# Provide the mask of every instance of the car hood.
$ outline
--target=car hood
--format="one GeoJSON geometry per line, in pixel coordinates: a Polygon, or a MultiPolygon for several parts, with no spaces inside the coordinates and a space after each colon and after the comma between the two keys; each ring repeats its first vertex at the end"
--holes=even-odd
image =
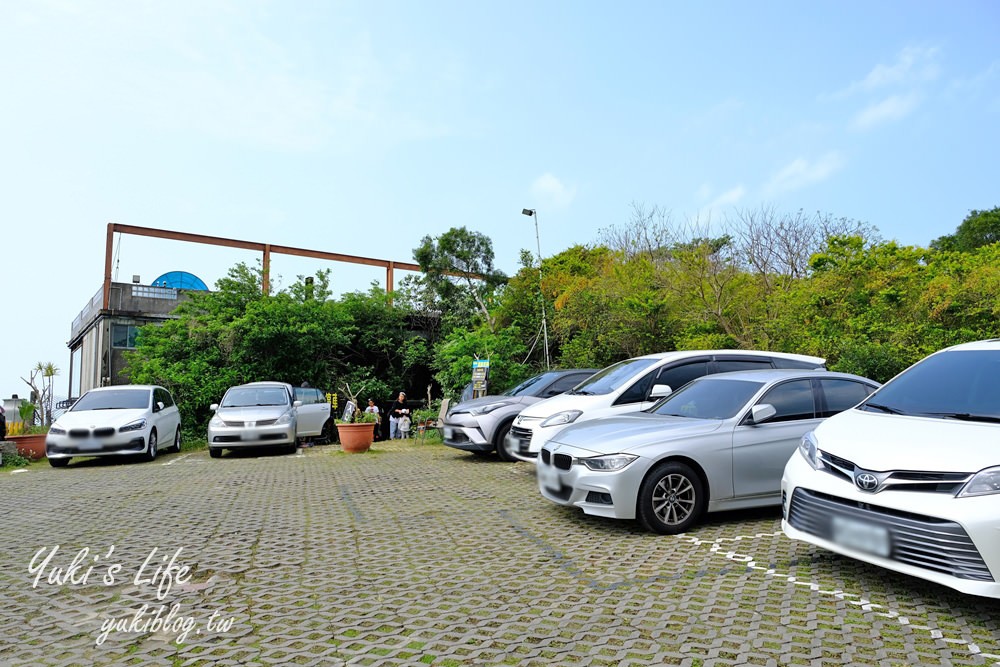
{"type": "Polygon", "coordinates": [[[64,429],[79,428],[106,427],[118,428],[146,416],[147,412],[145,409],[104,409],[99,410],[69,411],[60,416],[53,425],[64,429]]]}
{"type": "Polygon", "coordinates": [[[1000,453],[995,446],[1000,433],[1000,425],[933,418],[885,414],[856,410],[849,410],[825,420],[816,430],[819,449],[848,460],[862,468],[875,471],[906,470],[945,472],[975,472],[1000,463],[1000,453]]]}
{"type": "Polygon", "coordinates": [[[528,396],[510,396],[496,395],[494,396],[486,396],[469,400],[461,403],[450,409],[448,414],[467,413],[476,408],[495,403],[502,402],[512,405],[524,405],[536,402],[540,399],[536,397],[528,396]]]}
{"type": "Polygon", "coordinates": [[[719,429],[724,421],[671,417],[639,412],[627,415],[601,418],[568,425],[551,439],[550,449],[563,444],[590,451],[597,454],[629,452],[642,455],[645,448],[661,446],[664,442],[708,434],[719,429]]]}
{"type": "Polygon", "coordinates": [[[590,408],[611,404],[611,394],[593,395],[571,394],[561,394],[550,398],[545,399],[526,407],[521,411],[520,415],[525,417],[544,418],[565,410],[579,410],[585,412],[590,408]]]}
{"type": "Polygon", "coordinates": [[[226,421],[262,421],[270,419],[276,419],[289,410],[289,406],[286,405],[282,406],[258,406],[236,407],[219,408],[216,413],[220,418],[226,421]]]}

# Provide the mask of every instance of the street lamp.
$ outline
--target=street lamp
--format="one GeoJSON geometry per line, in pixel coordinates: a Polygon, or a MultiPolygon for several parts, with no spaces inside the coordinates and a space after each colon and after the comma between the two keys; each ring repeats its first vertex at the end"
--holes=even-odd
{"type": "Polygon", "coordinates": [[[542,289],[542,257],[540,245],[537,216],[537,211],[534,209],[526,209],[522,209],[522,214],[534,218],[536,231],[536,242],[538,251],[539,263],[539,289],[541,298],[542,316],[542,325],[546,370],[550,370],[549,352],[547,334],[547,326],[545,306],[545,298],[542,289]]]}

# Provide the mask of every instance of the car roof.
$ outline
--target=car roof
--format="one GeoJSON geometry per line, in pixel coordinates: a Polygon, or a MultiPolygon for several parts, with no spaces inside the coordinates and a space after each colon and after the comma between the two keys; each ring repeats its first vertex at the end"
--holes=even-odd
{"type": "Polygon", "coordinates": [[[703,376],[693,381],[714,380],[725,381],[752,380],[766,383],[791,378],[811,378],[816,377],[838,379],[848,379],[866,382],[877,386],[881,384],[868,378],[847,373],[831,371],[820,369],[762,369],[719,373],[703,376]]]}
{"type": "Polygon", "coordinates": [[[667,352],[644,355],[634,358],[641,359],[655,359],[659,360],[681,358],[705,355],[740,355],[787,358],[813,362],[821,365],[826,362],[824,358],[801,354],[754,350],[730,349],[716,349],[714,350],[678,350],[667,352]]]}
{"type": "Polygon", "coordinates": [[[288,388],[292,386],[288,383],[277,381],[256,381],[254,382],[246,383],[239,385],[233,385],[235,386],[244,387],[267,386],[278,386],[288,388]]]}
{"type": "Polygon", "coordinates": [[[149,390],[157,388],[164,388],[159,385],[134,385],[130,384],[128,385],[116,385],[100,387],[96,387],[88,390],[84,393],[129,389],[136,390],[149,390]]]}
{"type": "Polygon", "coordinates": [[[962,351],[971,350],[995,350],[1000,349],[1000,339],[995,338],[959,344],[939,351],[942,352],[956,350],[962,351]]]}

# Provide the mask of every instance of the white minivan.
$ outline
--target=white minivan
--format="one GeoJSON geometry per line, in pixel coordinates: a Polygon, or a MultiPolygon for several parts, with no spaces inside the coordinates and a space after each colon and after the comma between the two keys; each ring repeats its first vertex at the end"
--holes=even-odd
{"type": "Polygon", "coordinates": [[[824,369],[825,360],[819,357],[773,352],[741,350],[690,350],[647,355],[622,361],[605,368],[565,393],[528,406],[519,414],[504,441],[509,455],[520,460],[533,462],[545,443],[569,423],[648,409],[657,401],[695,378],[716,373],[777,368],[806,369],[824,369]]]}

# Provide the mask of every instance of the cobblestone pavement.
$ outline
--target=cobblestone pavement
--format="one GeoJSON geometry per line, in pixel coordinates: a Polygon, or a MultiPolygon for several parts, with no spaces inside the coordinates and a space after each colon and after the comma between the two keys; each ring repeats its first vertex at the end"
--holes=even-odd
{"type": "Polygon", "coordinates": [[[631,523],[600,520],[550,504],[538,495],[531,465],[476,458],[440,444],[380,443],[367,455],[344,455],[335,446],[312,448],[295,455],[234,456],[212,461],[205,451],[167,455],[152,463],[80,462],[60,471],[35,465],[25,473],[0,475],[0,665],[345,665],[1000,665],[1000,602],[965,596],[792,542],[780,533],[778,511],[717,515],[689,534],[672,538],[647,534],[631,523]]]}

